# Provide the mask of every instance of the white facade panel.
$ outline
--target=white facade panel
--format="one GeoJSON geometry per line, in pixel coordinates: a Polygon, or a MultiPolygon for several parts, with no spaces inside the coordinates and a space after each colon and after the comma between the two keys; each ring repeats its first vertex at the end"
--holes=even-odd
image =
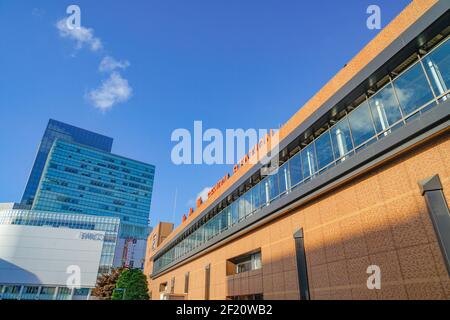
{"type": "Polygon", "coordinates": [[[26,284],[45,285],[66,286],[67,280],[71,275],[68,271],[71,266],[78,266],[81,271],[80,275],[81,287],[94,287],[96,282],[105,233],[101,231],[81,230],[76,229],[11,225],[0,225],[0,283],[7,284],[26,284]]]}

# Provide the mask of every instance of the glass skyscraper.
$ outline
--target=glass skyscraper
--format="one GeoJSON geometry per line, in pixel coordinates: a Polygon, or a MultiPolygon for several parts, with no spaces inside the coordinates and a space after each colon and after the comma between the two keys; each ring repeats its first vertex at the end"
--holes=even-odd
{"type": "Polygon", "coordinates": [[[146,239],[149,232],[149,215],[155,168],[154,166],[119,156],[81,144],[57,139],[51,147],[33,203],[32,210],[74,213],[103,216],[115,216],[121,219],[120,238],[126,238],[146,239]]]}
{"type": "Polygon", "coordinates": [[[50,119],[42,139],[24,192],[21,203],[27,205],[32,205],[34,198],[47,158],[49,152],[55,140],[60,139],[67,141],[80,143],[84,145],[90,146],[106,152],[110,152],[112,147],[113,139],[96,133],[73,126],[54,120],[50,119]]]}

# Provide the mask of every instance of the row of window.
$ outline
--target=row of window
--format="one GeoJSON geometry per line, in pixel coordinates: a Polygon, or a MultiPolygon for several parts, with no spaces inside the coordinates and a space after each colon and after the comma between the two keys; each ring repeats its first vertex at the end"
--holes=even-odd
{"type": "Polygon", "coordinates": [[[83,186],[86,188],[93,187],[99,193],[106,195],[108,195],[108,192],[112,192],[115,197],[120,194],[123,198],[129,196],[131,201],[135,201],[137,197],[143,202],[150,202],[151,189],[149,192],[131,188],[122,184],[106,184],[94,175],[81,173],[80,175],[70,173],[66,171],[55,170],[55,168],[50,165],[45,172],[44,182],[53,182],[58,181],[58,184],[65,186],[70,186],[71,184],[79,186],[83,186]]]}
{"type": "Polygon", "coordinates": [[[148,213],[137,215],[137,211],[132,212],[116,207],[109,207],[108,209],[99,205],[85,205],[82,203],[74,204],[76,203],[59,202],[56,200],[57,194],[51,192],[51,191],[46,190],[41,192],[38,202],[33,206],[32,210],[74,213],[89,215],[102,216],[119,217],[124,222],[140,224],[147,226],[148,224],[148,213]]]}
{"type": "Polygon", "coordinates": [[[42,189],[36,201],[36,206],[38,206],[39,202],[45,194],[49,200],[51,198],[59,202],[78,204],[82,204],[108,211],[114,211],[114,207],[118,206],[121,208],[120,212],[134,216],[138,216],[147,217],[150,204],[150,198],[146,204],[138,204],[134,201],[124,200],[120,198],[112,197],[93,192],[93,188],[86,188],[83,186],[78,185],[78,189],[75,189],[68,185],[64,186],[57,184],[53,181],[49,181],[45,179],[42,184],[42,189]],[[51,193],[44,192],[49,190],[51,193]],[[51,194],[55,196],[50,196],[51,194]]]}
{"type": "Polygon", "coordinates": [[[76,171],[83,171],[92,172],[94,171],[102,174],[105,179],[112,179],[116,178],[133,181],[145,185],[152,185],[153,181],[153,177],[147,178],[145,179],[134,176],[134,172],[125,174],[118,171],[116,167],[111,167],[111,165],[105,165],[100,162],[96,162],[71,153],[67,152],[61,150],[56,146],[54,151],[52,152],[51,157],[52,162],[59,163],[63,165],[70,166],[76,171]]]}
{"type": "Polygon", "coordinates": [[[426,56],[421,58],[409,67],[394,79],[390,79],[385,86],[366,99],[355,108],[290,159],[271,175],[267,177],[232,203],[226,208],[192,232],[155,260],[153,272],[157,272],[169,264],[181,258],[199,246],[213,238],[227,229],[245,219],[260,209],[299,185],[306,182],[330,168],[347,159],[368,145],[388,135],[412,119],[449,98],[450,78],[450,41],[447,39],[426,56]]]}
{"type": "MultiPolygon", "coordinates": [[[[92,159],[105,160],[109,162],[112,160],[111,155],[106,156],[99,151],[94,150],[80,146],[74,145],[66,142],[62,140],[57,140],[56,144],[60,149],[65,150],[71,153],[76,153],[81,154],[92,159]]],[[[130,168],[139,171],[152,174],[154,173],[155,168],[153,165],[141,163],[130,159],[124,160],[118,160],[117,164],[120,164],[120,170],[126,173],[130,173],[130,168]]]]}
{"type": "Polygon", "coordinates": [[[0,285],[0,300],[3,299],[5,300],[10,299],[33,300],[66,300],[72,297],[85,299],[89,296],[90,289],[88,288],[73,289],[73,290],[67,287],[45,287],[33,286],[11,285],[0,285]]]}

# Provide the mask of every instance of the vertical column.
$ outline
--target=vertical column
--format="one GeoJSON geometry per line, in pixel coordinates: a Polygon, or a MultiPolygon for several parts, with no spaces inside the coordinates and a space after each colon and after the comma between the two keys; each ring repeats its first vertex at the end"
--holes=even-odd
{"type": "Polygon", "coordinates": [[[208,264],[205,268],[205,300],[209,300],[210,298],[210,264],[208,264]]]}
{"type": "Polygon", "coordinates": [[[296,256],[298,277],[299,287],[300,300],[310,300],[309,285],[308,281],[307,268],[306,257],[304,243],[304,238],[303,227],[294,233],[295,246],[296,250],[296,256]]]}
{"type": "Polygon", "coordinates": [[[450,215],[449,208],[444,195],[442,185],[439,176],[435,175],[419,183],[423,195],[433,224],[441,251],[446,265],[447,271],[450,277],[450,215]]]}

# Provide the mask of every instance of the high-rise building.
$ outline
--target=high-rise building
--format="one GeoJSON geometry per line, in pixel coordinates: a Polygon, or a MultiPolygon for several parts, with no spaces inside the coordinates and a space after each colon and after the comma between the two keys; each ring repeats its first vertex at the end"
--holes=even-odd
{"type": "MultiPolygon", "coordinates": [[[[450,214],[448,205],[450,191],[450,1],[414,0],[279,130],[279,140],[268,139],[267,144],[277,143],[270,157],[274,159],[270,167],[261,161],[249,161],[235,166],[232,174],[214,188],[205,202],[199,201],[196,209],[153,250],[148,250],[145,272],[149,277],[149,290],[153,299],[165,298],[250,300],[261,299],[450,299],[450,214]]],[[[254,160],[263,159],[266,153],[255,147],[248,157],[254,160]]],[[[155,238],[153,233],[148,240],[150,249],[155,238]]]]}
{"type": "Polygon", "coordinates": [[[67,141],[76,142],[102,150],[106,152],[110,152],[112,147],[113,139],[90,131],[51,119],[50,119],[41,141],[27,184],[21,201],[21,204],[32,205],[37,188],[47,159],[48,153],[56,139],[61,139],[67,141]]]}
{"type": "Polygon", "coordinates": [[[120,233],[114,257],[114,266],[131,266],[143,269],[144,262],[146,239],[151,230],[149,226],[149,218],[155,166],[123,157],[111,153],[113,139],[99,134],[54,120],[50,119],[40,145],[21,203],[20,208],[62,213],[73,213],[102,216],[120,217],[121,224],[120,233]]]}
{"type": "Polygon", "coordinates": [[[143,163],[79,144],[57,139],[50,150],[35,197],[32,208],[33,210],[77,213],[102,216],[118,216],[121,220],[120,238],[127,238],[146,239],[149,233],[149,215],[155,166],[143,163]]]}

